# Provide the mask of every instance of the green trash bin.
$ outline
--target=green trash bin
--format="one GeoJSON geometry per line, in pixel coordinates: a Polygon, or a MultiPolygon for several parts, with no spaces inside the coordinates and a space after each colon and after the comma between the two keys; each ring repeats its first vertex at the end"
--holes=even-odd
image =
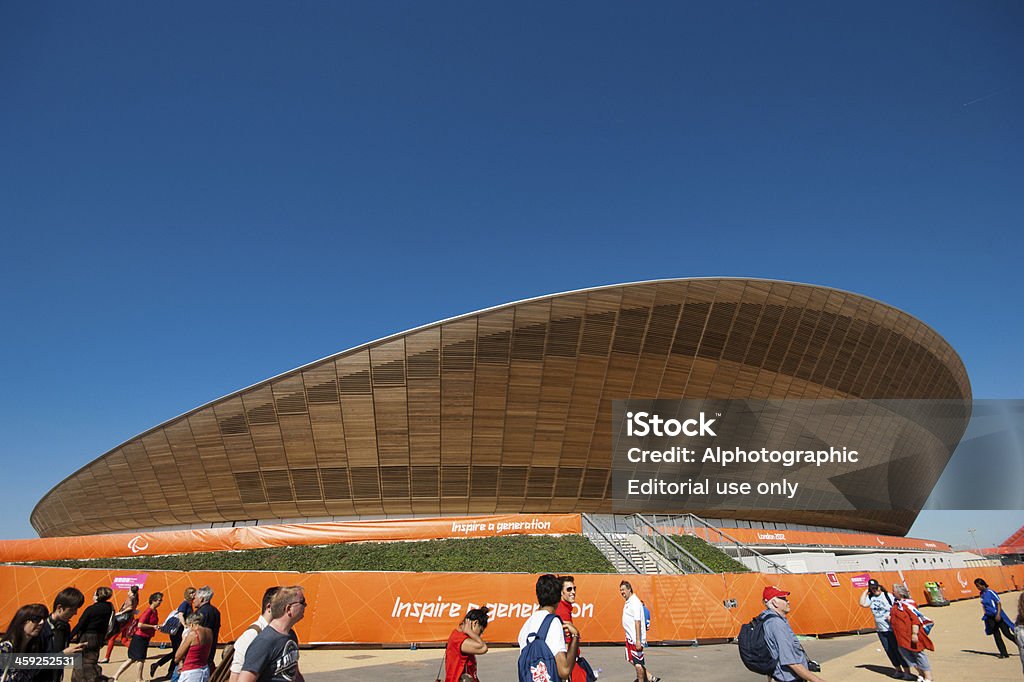
{"type": "Polygon", "coordinates": [[[948,606],[950,602],[944,597],[941,586],[936,582],[925,582],[925,588],[927,603],[931,606],[948,606]]]}

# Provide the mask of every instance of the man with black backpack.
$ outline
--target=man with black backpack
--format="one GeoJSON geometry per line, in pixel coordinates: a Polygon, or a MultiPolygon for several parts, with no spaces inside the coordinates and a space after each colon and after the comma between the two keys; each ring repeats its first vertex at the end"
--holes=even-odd
{"type": "Polygon", "coordinates": [[[825,682],[810,669],[818,664],[810,664],[805,653],[787,619],[790,608],[789,598],[790,593],[773,586],[765,587],[762,594],[765,610],[750,622],[742,627],[738,638],[741,659],[750,671],[769,676],[773,682],[794,682],[798,680],[813,682],[825,682]]]}
{"type": "Polygon", "coordinates": [[[570,679],[578,653],[580,634],[571,623],[564,623],[555,613],[561,597],[561,583],[557,577],[551,574],[546,574],[539,577],[536,584],[536,594],[539,607],[524,624],[518,636],[518,642],[521,650],[518,665],[518,682],[556,682],[570,679]],[[569,635],[568,646],[564,638],[563,631],[569,635]]]}

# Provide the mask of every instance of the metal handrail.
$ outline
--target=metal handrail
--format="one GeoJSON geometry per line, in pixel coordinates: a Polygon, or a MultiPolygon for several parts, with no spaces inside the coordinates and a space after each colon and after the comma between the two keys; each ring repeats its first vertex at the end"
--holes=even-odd
{"type": "Polygon", "coordinates": [[[644,573],[622,550],[617,544],[608,537],[586,513],[581,514],[582,519],[586,521],[600,537],[606,541],[619,555],[623,559],[629,564],[638,575],[644,573]]]}
{"type": "Polygon", "coordinates": [[[638,534],[641,538],[678,567],[685,572],[693,573],[692,566],[696,566],[700,568],[702,572],[710,574],[715,572],[698,559],[674,540],[657,529],[653,524],[640,514],[633,514],[633,518],[638,519],[641,523],[648,530],[685,557],[687,561],[693,564],[689,567],[681,565],[677,558],[668,556],[642,534],[638,534]]]}
{"type": "Polygon", "coordinates": [[[681,516],[685,519],[695,521],[731,542],[738,550],[750,552],[758,560],[762,560],[776,569],[779,573],[791,573],[788,568],[775,562],[756,550],[734,538],[721,529],[715,527],[705,521],[699,517],[691,513],[687,513],[681,516]]]}

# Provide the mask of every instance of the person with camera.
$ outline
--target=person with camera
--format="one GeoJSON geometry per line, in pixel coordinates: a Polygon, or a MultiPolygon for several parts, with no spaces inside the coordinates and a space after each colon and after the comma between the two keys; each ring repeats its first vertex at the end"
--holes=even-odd
{"type": "Polygon", "coordinates": [[[816,674],[821,669],[814,661],[808,661],[806,653],[798,641],[794,632],[788,621],[788,615],[791,609],[789,598],[790,593],[773,586],[764,587],[762,595],[765,608],[761,615],[763,622],[765,643],[769,650],[771,657],[776,663],[775,669],[771,676],[772,682],[794,682],[798,680],[813,682],[824,682],[823,678],[816,674]]]}
{"type": "Polygon", "coordinates": [[[860,606],[871,610],[876,626],[876,631],[883,649],[894,668],[892,677],[898,679],[917,679],[911,672],[910,667],[902,657],[900,653],[898,644],[890,623],[890,613],[895,601],[891,595],[875,579],[871,579],[859,600],[860,606]]]}

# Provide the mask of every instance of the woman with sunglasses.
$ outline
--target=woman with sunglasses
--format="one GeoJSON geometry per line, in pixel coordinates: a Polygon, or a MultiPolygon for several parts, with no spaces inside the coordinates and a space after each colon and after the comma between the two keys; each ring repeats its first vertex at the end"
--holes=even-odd
{"type": "MultiPolygon", "coordinates": [[[[42,653],[42,642],[39,636],[45,621],[50,613],[44,604],[33,603],[20,607],[8,626],[0,643],[0,648],[4,653],[19,654],[42,653]]],[[[5,682],[29,682],[40,672],[36,670],[16,669],[10,668],[2,672],[5,682]]]]}

